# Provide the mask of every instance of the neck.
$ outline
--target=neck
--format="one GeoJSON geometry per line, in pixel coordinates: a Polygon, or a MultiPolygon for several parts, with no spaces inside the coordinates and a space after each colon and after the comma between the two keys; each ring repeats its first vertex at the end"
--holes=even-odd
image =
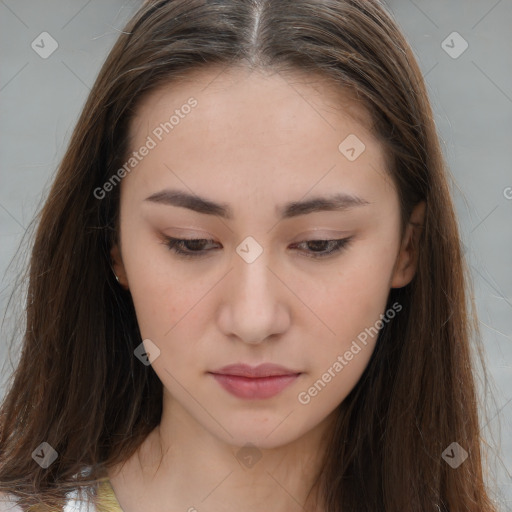
{"type": "Polygon", "coordinates": [[[173,503],[172,509],[193,512],[206,509],[210,512],[239,510],[242,503],[245,512],[259,512],[263,504],[271,503],[273,512],[319,512],[318,491],[315,487],[315,482],[322,465],[326,439],[335,418],[335,412],[305,435],[284,445],[264,449],[247,443],[227,443],[213,435],[182,410],[178,403],[164,405],[161,423],[143,443],[137,463],[139,467],[139,478],[144,489],[150,490],[152,498],[168,508],[173,503]]]}

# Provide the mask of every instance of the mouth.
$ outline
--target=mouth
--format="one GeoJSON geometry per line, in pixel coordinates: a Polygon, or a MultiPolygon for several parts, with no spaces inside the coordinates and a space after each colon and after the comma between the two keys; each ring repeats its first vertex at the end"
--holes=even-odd
{"type": "Polygon", "coordinates": [[[243,364],[230,365],[215,371],[208,372],[227,392],[239,398],[246,399],[266,399],[277,395],[296,380],[300,376],[302,372],[293,370],[277,365],[267,363],[254,367],[243,364]]]}

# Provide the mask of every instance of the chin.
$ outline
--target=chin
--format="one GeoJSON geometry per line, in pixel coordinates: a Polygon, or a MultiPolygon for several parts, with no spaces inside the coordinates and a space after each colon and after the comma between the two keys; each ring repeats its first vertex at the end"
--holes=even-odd
{"type": "Polygon", "coordinates": [[[294,413],[287,410],[281,414],[270,415],[267,413],[261,413],[261,415],[245,413],[245,417],[242,419],[233,418],[230,422],[225,421],[224,424],[231,436],[222,429],[221,436],[222,441],[237,448],[242,448],[248,445],[252,445],[261,449],[272,449],[287,445],[305,435],[313,426],[305,425],[298,423],[298,418],[294,418],[294,413]]]}

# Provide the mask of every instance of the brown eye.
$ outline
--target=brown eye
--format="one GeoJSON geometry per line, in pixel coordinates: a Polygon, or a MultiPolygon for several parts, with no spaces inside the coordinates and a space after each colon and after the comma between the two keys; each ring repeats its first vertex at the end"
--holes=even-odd
{"type": "Polygon", "coordinates": [[[304,245],[310,249],[306,251],[306,256],[312,258],[323,258],[342,251],[343,249],[347,247],[352,237],[348,237],[348,238],[332,240],[307,240],[293,245],[298,246],[304,245]]]}
{"type": "Polygon", "coordinates": [[[207,252],[208,252],[205,248],[206,243],[210,242],[215,243],[212,239],[180,239],[169,237],[165,237],[166,241],[165,243],[168,248],[177,254],[184,257],[196,257],[203,256],[207,252]]]}
{"type": "MultiPolygon", "coordinates": [[[[311,258],[324,258],[340,252],[347,247],[352,237],[332,240],[307,240],[293,245],[296,246],[306,246],[305,256],[311,258]]],[[[212,239],[179,239],[171,237],[165,237],[165,243],[168,248],[180,256],[185,257],[201,257],[212,251],[204,247],[209,243],[216,243],[212,239]]]]}

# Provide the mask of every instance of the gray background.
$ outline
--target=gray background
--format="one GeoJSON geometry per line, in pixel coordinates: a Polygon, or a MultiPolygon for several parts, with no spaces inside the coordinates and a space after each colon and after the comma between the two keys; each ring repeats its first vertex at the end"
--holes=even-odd
{"type": "MultiPolygon", "coordinates": [[[[512,313],[511,232],[512,196],[512,39],[510,28],[512,22],[512,0],[455,0],[451,1],[389,0],[387,3],[414,49],[427,82],[444,151],[454,179],[452,190],[475,289],[475,296],[485,347],[491,395],[487,399],[482,420],[482,433],[495,448],[490,454],[491,471],[488,484],[503,510],[512,510],[512,313]],[[460,56],[454,57],[463,47],[463,40],[449,35],[457,31],[469,46],[460,56]]],[[[122,0],[0,0],[0,38],[2,49],[0,87],[1,130],[0,139],[0,315],[4,315],[17,273],[24,265],[26,253],[17,252],[23,235],[44,199],[81,108],[103,61],[125,23],[142,2],[122,0]],[[43,32],[48,32],[58,43],[58,48],[48,59],[42,59],[30,45],[43,32]]],[[[4,392],[7,379],[17,359],[17,344],[8,358],[7,347],[15,320],[10,308],[0,333],[0,362],[5,362],[0,378],[0,397],[4,392]]],[[[19,307],[23,302],[20,296],[15,303],[19,307]]]]}

